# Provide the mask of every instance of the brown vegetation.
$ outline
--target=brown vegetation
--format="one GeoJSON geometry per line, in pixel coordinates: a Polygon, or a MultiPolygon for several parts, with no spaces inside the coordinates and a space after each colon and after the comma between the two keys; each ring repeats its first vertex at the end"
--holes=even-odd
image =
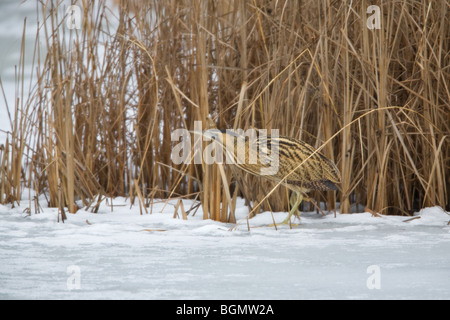
{"type": "Polygon", "coordinates": [[[20,201],[20,192],[25,186],[48,195],[49,205],[76,212],[75,200],[93,208],[102,196],[128,195],[146,207],[156,198],[194,197],[201,201],[205,218],[232,222],[236,196],[241,195],[266,210],[288,210],[288,190],[280,186],[266,198],[274,184],[230,166],[216,165],[174,164],[171,160],[171,132],[178,128],[193,129],[194,121],[202,121],[204,128],[249,128],[280,129],[280,134],[303,140],[315,147],[336,163],[343,176],[338,193],[316,194],[312,197],[327,202],[330,209],[338,200],[341,212],[350,212],[352,204],[359,203],[381,214],[408,214],[423,207],[437,205],[444,207],[449,203],[450,131],[450,37],[449,6],[447,1],[378,1],[381,12],[381,30],[366,27],[368,2],[362,1],[310,1],[227,0],[223,1],[149,1],[116,1],[119,22],[113,22],[113,13],[103,1],[82,1],[82,26],[80,30],[67,30],[61,11],[54,7],[56,1],[39,4],[42,27],[36,38],[45,48],[36,45],[32,89],[28,97],[19,96],[15,105],[12,129],[0,152],[0,203],[20,201]]]}

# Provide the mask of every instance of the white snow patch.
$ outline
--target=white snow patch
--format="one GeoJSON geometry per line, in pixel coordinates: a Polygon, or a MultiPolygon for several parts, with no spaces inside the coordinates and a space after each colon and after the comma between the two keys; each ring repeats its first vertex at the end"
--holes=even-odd
{"type": "MultiPolygon", "coordinates": [[[[175,201],[154,203],[152,213],[140,215],[139,206],[131,206],[127,199],[118,198],[102,204],[97,214],[84,210],[69,215],[65,223],[57,222],[58,209],[44,207],[42,213],[23,213],[29,205],[27,200],[22,201],[21,206],[0,205],[0,299],[260,299],[450,299],[450,237],[449,214],[438,207],[422,209],[418,214],[421,218],[404,222],[408,217],[386,216],[375,218],[370,213],[354,214],[339,214],[330,213],[325,216],[312,212],[302,213],[300,220],[292,221],[297,225],[291,229],[287,225],[268,227],[273,221],[271,212],[262,213],[247,221],[248,210],[240,198],[236,212],[238,225],[202,219],[201,208],[186,220],[172,218],[175,201]],[[380,289],[368,289],[367,280],[371,275],[369,266],[379,266],[380,289]],[[73,276],[79,277],[79,287],[71,288],[73,276]],[[71,273],[71,265],[79,269],[79,275],[71,273]]],[[[273,213],[273,218],[279,222],[286,218],[287,212],[273,213]]],[[[185,200],[184,206],[187,211],[194,202],[185,200]]]]}

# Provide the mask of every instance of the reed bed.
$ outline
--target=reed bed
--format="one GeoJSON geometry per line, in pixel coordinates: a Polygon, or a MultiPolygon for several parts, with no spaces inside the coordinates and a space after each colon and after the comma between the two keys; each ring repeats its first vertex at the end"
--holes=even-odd
{"type": "MultiPolygon", "coordinates": [[[[23,61],[19,64],[18,91],[11,130],[0,148],[0,203],[20,203],[23,188],[28,187],[46,196],[50,205],[75,213],[81,205],[93,210],[105,196],[128,196],[149,214],[153,200],[195,198],[201,203],[204,218],[233,222],[236,197],[244,196],[254,215],[261,210],[283,211],[289,208],[288,190],[258,177],[251,176],[232,166],[220,164],[173,164],[171,152],[177,141],[171,141],[171,132],[180,128],[194,130],[194,121],[201,121],[204,128],[279,129],[279,134],[301,139],[314,146],[337,164],[343,175],[339,192],[311,194],[312,198],[326,203],[328,209],[333,209],[338,201],[342,213],[369,210],[383,214],[408,215],[424,207],[437,205],[449,209],[450,168],[450,40],[449,3],[443,0],[391,1],[267,1],[263,0],[189,1],[74,1],[82,10],[81,29],[67,30],[64,12],[56,1],[39,1],[40,30],[37,34],[31,88],[28,96],[23,96],[23,61]],[[369,29],[367,7],[374,4],[380,8],[380,29],[369,29]]],[[[184,218],[197,208],[182,208],[184,218]]]]}

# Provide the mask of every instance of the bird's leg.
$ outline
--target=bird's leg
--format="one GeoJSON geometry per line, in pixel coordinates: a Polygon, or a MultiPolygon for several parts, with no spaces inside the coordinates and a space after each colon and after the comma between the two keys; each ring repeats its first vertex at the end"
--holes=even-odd
{"type": "Polygon", "coordinates": [[[292,208],[295,204],[297,200],[297,192],[292,192],[290,197],[289,200],[290,208],[292,208]]]}
{"type": "Polygon", "coordinates": [[[291,218],[292,214],[296,215],[297,216],[296,212],[297,212],[298,207],[302,201],[303,200],[303,196],[302,193],[298,192],[295,192],[296,196],[296,201],[290,211],[289,214],[286,219],[282,222],[279,224],[288,224],[291,218]]]}
{"type": "MultiPolygon", "coordinates": [[[[281,223],[277,223],[276,225],[287,224],[289,225],[292,214],[295,214],[296,216],[296,212],[298,208],[298,207],[302,201],[303,197],[302,193],[298,192],[295,192],[296,196],[296,201],[292,207],[287,217],[281,223]]],[[[272,224],[268,226],[275,226],[272,224]]]]}
{"type": "MultiPolygon", "coordinates": [[[[291,209],[297,206],[297,209],[298,209],[299,205],[301,202],[306,200],[304,196],[303,197],[299,204],[296,204],[297,200],[298,202],[299,196],[300,196],[298,192],[292,192],[290,198],[290,207],[291,209]]],[[[291,215],[293,214],[295,217],[300,218],[299,210],[298,210],[294,210],[291,215]]]]}

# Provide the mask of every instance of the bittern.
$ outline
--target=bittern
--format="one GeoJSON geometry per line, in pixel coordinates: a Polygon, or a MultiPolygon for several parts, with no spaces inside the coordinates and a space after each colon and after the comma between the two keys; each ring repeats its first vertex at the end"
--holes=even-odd
{"type": "Polygon", "coordinates": [[[340,171],[334,163],[305,142],[285,136],[261,135],[253,138],[230,130],[207,130],[203,135],[217,140],[227,153],[227,159],[233,160],[233,164],[253,175],[260,176],[281,184],[292,190],[296,197],[294,205],[290,200],[291,209],[288,215],[281,224],[289,223],[293,214],[297,216],[296,212],[305,195],[312,190],[326,191],[339,189],[336,185],[340,183],[341,178],[340,171]],[[233,142],[237,137],[237,143],[233,142]]]}

